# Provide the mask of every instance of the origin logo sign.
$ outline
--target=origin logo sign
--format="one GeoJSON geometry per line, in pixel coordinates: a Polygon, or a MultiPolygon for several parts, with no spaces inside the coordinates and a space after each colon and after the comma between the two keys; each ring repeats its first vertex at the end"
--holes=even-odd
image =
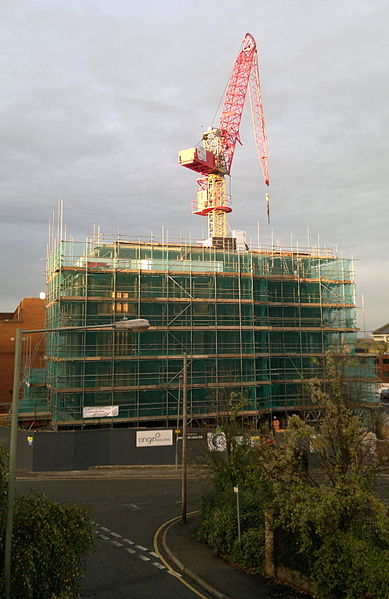
{"type": "Polygon", "coordinates": [[[173,430],[155,430],[153,431],[137,431],[136,436],[136,447],[145,447],[160,446],[173,445],[173,430]]]}

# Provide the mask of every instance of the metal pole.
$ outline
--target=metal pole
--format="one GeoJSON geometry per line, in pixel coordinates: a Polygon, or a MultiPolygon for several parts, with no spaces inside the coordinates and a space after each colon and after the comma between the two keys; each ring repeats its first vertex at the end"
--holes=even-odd
{"type": "Polygon", "coordinates": [[[240,543],[241,537],[241,532],[240,515],[239,496],[239,489],[237,488],[236,496],[237,500],[237,515],[238,533],[238,539],[240,543]]]}
{"type": "Polygon", "coordinates": [[[178,442],[180,438],[179,435],[179,423],[180,405],[181,383],[182,378],[182,374],[180,374],[178,378],[178,391],[177,412],[176,433],[176,438],[175,459],[175,464],[176,470],[178,467],[178,442]]]}
{"type": "Polygon", "coordinates": [[[186,524],[187,508],[187,354],[184,352],[183,359],[183,377],[182,400],[183,404],[182,423],[182,482],[181,505],[181,519],[183,524],[186,524]]]}
{"type": "Polygon", "coordinates": [[[239,490],[238,486],[235,486],[233,490],[236,495],[236,499],[237,517],[238,537],[239,543],[241,539],[241,534],[240,515],[239,496],[239,490]]]}
{"type": "Polygon", "coordinates": [[[6,527],[4,567],[5,577],[5,595],[6,599],[10,599],[11,561],[12,539],[14,503],[15,476],[17,441],[18,413],[18,406],[20,386],[20,379],[22,344],[22,337],[23,331],[17,328],[16,332],[15,345],[14,368],[13,393],[10,442],[9,457],[9,470],[6,527]]]}

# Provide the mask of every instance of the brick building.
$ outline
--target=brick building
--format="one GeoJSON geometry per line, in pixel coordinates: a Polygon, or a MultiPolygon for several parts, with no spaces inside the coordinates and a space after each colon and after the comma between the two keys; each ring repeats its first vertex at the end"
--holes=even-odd
{"type": "Polygon", "coordinates": [[[376,356],[377,374],[380,381],[389,385],[389,354],[381,354],[376,356]]]}
{"type": "MultiPolygon", "coordinates": [[[[45,320],[45,300],[38,298],[23,298],[14,312],[0,312],[0,412],[4,412],[8,410],[12,397],[14,356],[16,328],[21,328],[25,330],[44,328],[45,320]]],[[[24,349],[25,358],[32,367],[39,367],[43,365],[43,345],[39,335],[33,335],[26,341],[27,345],[24,349]]]]}

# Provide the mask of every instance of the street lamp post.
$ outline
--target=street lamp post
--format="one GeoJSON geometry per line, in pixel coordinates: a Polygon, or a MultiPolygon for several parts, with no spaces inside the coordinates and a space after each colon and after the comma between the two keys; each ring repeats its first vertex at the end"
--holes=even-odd
{"type": "Polygon", "coordinates": [[[4,563],[5,587],[5,595],[6,599],[10,599],[10,583],[13,521],[14,507],[15,483],[18,416],[18,410],[20,383],[22,340],[23,334],[93,330],[110,330],[142,332],[147,331],[150,326],[148,319],[127,319],[125,316],[123,319],[110,324],[52,328],[28,330],[17,329],[15,338],[14,371],[11,423],[9,457],[9,468],[7,510],[4,563]]]}
{"type": "Polygon", "coordinates": [[[187,354],[184,352],[183,359],[183,388],[182,399],[183,403],[182,422],[182,459],[181,500],[181,519],[183,524],[186,524],[187,510],[187,354]]]}

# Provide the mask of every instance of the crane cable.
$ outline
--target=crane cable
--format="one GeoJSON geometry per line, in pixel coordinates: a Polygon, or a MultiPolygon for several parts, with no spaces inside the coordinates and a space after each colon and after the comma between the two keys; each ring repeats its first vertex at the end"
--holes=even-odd
{"type": "MultiPolygon", "coordinates": [[[[234,70],[235,66],[235,61],[231,70],[225,86],[221,96],[215,112],[211,122],[211,126],[213,127],[215,119],[217,115],[223,100],[225,97],[226,91],[230,82],[232,74],[234,70]]],[[[243,47],[243,43],[240,44],[238,55],[241,51],[243,47]]]]}
{"type": "MultiPolygon", "coordinates": [[[[225,97],[226,91],[228,87],[234,69],[235,63],[232,68],[229,76],[225,85],[224,89],[222,93],[213,117],[211,121],[211,128],[214,128],[214,123],[217,115],[219,111],[221,105],[225,97]]],[[[201,137],[196,145],[196,147],[201,144],[202,139],[201,137]]],[[[239,53],[244,45],[242,44],[241,43],[239,53]]]]}

